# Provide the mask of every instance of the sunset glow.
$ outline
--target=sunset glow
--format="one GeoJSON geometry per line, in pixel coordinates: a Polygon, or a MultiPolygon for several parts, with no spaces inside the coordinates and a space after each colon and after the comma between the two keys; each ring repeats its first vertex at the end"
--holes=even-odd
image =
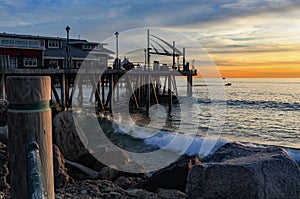
{"type": "Polygon", "coordinates": [[[53,1],[23,1],[19,0],[9,1],[5,0],[0,2],[0,19],[7,19],[0,22],[0,32],[40,35],[58,36],[65,37],[64,27],[69,24],[72,28],[70,36],[74,38],[80,38],[97,41],[102,41],[113,35],[116,30],[120,32],[138,27],[161,27],[171,29],[187,35],[195,41],[200,43],[212,58],[223,76],[228,77],[300,77],[300,20],[300,1],[292,0],[283,1],[279,0],[259,1],[234,0],[224,1],[215,0],[209,1],[171,1],[167,0],[154,2],[148,1],[133,2],[124,0],[116,2],[106,1],[72,1],[71,3],[57,0],[53,1]]]}

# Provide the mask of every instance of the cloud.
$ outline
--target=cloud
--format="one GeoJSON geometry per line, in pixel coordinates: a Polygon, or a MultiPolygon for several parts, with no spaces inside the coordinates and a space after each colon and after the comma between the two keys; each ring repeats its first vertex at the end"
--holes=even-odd
{"type": "Polygon", "coordinates": [[[255,53],[288,52],[297,56],[296,53],[300,44],[300,26],[299,22],[300,10],[300,2],[296,0],[206,0],[199,1],[195,0],[168,0],[152,1],[148,0],[142,1],[123,0],[117,1],[76,0],[72,1],[54,0],[41,1],[33,0],[4,0],[0,2],[0,18],[6,20],[1,20],[0,25],[0,31],[9,32],[58,36],[65,36],[65,25],[71,26],[71,36],[76,38],[80,35],[81,38],[97,41],[101,41],[114,34],[115,31],[123,32],[122,31],[140,27],[154,26],[159,27],[167,27],[185,34],[201,44],[208,52],[217,56],[217,60],[221,63],[227,61],[224,55],[231,53],[234,57],[238,53],[245,58],[251,53],[255,53]]]}
{"type": "Polygon", "coordinates": [[[8,19],[0,22],[0,28],[26,26],[36,26],[44,24],[48,24],[66,22],[71,22],[75,25],[80,24],[87,24],[87,26],[95,25],[101,25],[110,28],[114,25],[116,29],[124,30],[124,29],[148,26],[158,26],[179,27],[183,26],[198,27],[205,25],[208,27],[213,24],[226,23],[235,18],[269,12],[277,10],[283,10],[289,7],[298,7],[297,1],[284,1],[280,0],[274,1],[263,1],[253,0],[249,1],[243,0],[237,1],[229,0],[213,0],[195,1],[191,0],[181,1],[177,0],[145,1],[132,1],[128,0],[114,1],[98,1],[94,0],[80,1],[63,1],[59,0],[51,1],[35,1],[31,0],[27,1],[15,0],[12,1],[6,0],[0,3],[0,11],[5,11],[0,13],[1,19],[8,19]]]}

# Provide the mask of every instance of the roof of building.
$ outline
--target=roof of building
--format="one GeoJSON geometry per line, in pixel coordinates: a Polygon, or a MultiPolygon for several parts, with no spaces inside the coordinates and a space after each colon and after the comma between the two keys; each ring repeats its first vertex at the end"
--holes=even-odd
{"type": "Polygon", "coordinates": [[[15,38],[30,39],[51,39],[62,40],[66,40],[66,38],[59,37],[47,36],[33,35],[27,34],[29,35],[22,34],[8,33],[2,32],[4,33],[0,33],[0,37],[11,37],[15,38]]]}
{"type": "MultiPolygon", "coordinates": [[[[85,40],[73,40],[68,43],[73,44],[89,44],[98,45],[101,43],[97,42],[92,42],[85,40]]],[[[105,45],[107,44],[103,44],[101,45],[105,45]]]]}
{"type": "MultiPolygon", "coordinates": [[[[23,39],[40,39],[57,40],[65,41],[68,39],[64,37],[44,36],[37,35],[33,35],[27,34],[29,35],[23,34],[8,33],[2,32],[4,33],[0,33],[0,37],[20,38],[23,39]]],[[[92,42],[89,41],[84,39],[78,39],[70,38],[69,41],[70,44],[94,44],[99,45],[97,44],[107,45],[106,43],[92,42]]]]}
{"type": "MultiPolygon", "coordinates": [[[[62,41],[63,48],[46,48],[44,52],[45,59],[46,58],[64,59],[67,55],[66,50],[66,44],[67,40],[66,38],[47,36],[32,35],[18,34],[13,34],[7,33],[3,32],[5,33],[0,33],[0,37],[14,38],[39,40],[43,39],[54,40],[58,40],[62,41]]],[[[98,44],[104,45],[108,45],[104,43],[94,42],[90,42],[86,40],[82,39],[69,39],[70,52],[70,56],[74,59],[85,59],[89,54],[89,59],[97,59],[97,56],[94,55],[98,53],[101,54],[114,54],[114,52],[106,48],[102,48],[101,50],[94,49],[90,55],[90,51],[86,51],[81,49],[71,45],[74,44],[85,44],[100,45],[98,44]]]]}

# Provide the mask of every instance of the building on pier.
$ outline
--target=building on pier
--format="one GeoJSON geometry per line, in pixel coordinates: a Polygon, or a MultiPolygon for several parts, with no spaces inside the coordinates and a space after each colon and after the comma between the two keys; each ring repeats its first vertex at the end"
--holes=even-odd
{"type": "Polygon", "coordinates": [[[14,34],[0,33],[0,68],[8,69],[11,68],[26,69],[33,69],[37,68],[41,69],[56,68],[79,68],[85,59],[91,63],[91,65],[95,65],[107,67],[108,60],[114,58],[110,55],[115,53],[104,47],[105,43],[92,42],[80,39],[69,39],[58,37],[37,36],[29,35],[14,34]],[[69,64],[68,66],[66,57],[69,57],[69,64]]]}

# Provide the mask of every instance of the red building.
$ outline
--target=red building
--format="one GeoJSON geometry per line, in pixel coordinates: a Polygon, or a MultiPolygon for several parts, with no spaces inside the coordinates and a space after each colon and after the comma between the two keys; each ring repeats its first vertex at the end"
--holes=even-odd
{"type": "Polygon", "coordinates": [[[100,62],[100,66],[107,67],[108,59],[112,59],[111,55],[113,52],[105,48],[104,49],[104,44],[95,42],[90,42],[86,40],[74,39],[69,39],[69,44],[67,44],[67,39],[65,38],[40,36],[24,35],[0,33],[0,68],[67,68],[67,57],[69,56],[70,68],[79,68],[84,60],[89,61],[92,66],[94,62],[100,62]],[[69,55],[66,52],[69,47],[69,55]]]}

